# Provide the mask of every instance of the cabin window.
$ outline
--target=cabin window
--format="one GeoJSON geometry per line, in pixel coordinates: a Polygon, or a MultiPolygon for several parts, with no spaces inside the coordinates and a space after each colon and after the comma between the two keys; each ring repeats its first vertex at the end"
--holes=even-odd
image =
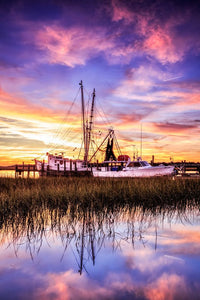
{"type": "Polygon", "coordinates": [[[142,166],[149,166],[149,165],[146,161],[142,161],[140,162],[142,166]]]}
{"type": "Polygon", "coordinates": [[[140,162],[134,162],[134,167],[140,167],[140,165],[141,167],[140,162]]]}
{"type": "Polygon", "coordinates": [[[141,167],[140,162],[130,162],[128,165],[128,167],[140,167],[140,165],[141,167]]]}
{"type": "Polygon", "coordinates": [[[128,167],[133,167],[134,165],[133,161],[132,163],[131,161],[128,165],[128,167]]]}

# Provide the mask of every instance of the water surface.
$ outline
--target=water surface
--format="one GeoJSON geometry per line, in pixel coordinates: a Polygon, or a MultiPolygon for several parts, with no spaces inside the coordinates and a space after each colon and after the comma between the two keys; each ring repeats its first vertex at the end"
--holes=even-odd
{"type": "Polygon", "coordinates": [[[0,239],[0,299],[7,299],[153,299],[198,299],[200,292],[200,216],[198,208],[188,208],[180,211],[174,210],[162,211],[145,211],[141,208],[128,207],[108,209],[98,213],[91,209],[83,212],[69,207],[66,211],[54,210],[36,211],[22,219],[17,217],[11,222],[1,224],[0,239]]]}

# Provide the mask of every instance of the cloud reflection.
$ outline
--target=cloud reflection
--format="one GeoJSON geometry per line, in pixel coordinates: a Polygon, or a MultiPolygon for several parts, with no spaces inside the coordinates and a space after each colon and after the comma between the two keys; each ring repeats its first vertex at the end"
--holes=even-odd
{"type": "Polygon", "coordinates": [[[26,285],[30,286],[30,299],[108,299],[180,299],[191,298],[200,292],[197,278],[198,272],[198,265],[188,264],[192,259],[199,260],[199,252],[194,250],[199,248],[200,238],[198,231],[198,225],[191,225],[191,220],[195,221],[194,217],[195,211],[173,212],[165,213],[164,219],[161,214],[143,213],[140,208],[131,210],[128,208],[99,214],[77,212],[76,217],[73,211],[68,210],[67,215],[57,211],[44,211],[42,214],[38,212],[32,219],[19,223],[21,219],[16,219],[12,225],[3,226],[0,237],[1,243],[1,273],[4,278],[5,286],[0,288],[0,294],[5,293],[5,289],[11,281],[17,300],[19,293],[26,296],[26,285]],[[11,280],[8,265],[13,265],[12,270],[16,275],[11,280]],[[191,285],[190,276],[193,271],[193,282],[191,285]],[[11,246],[14,246],[15,251],[12,255],[11,246]],[[29,284],[25,279],[30,278],[29,284]],[[4,250],[6,245],[10,246],[4,250]]]}

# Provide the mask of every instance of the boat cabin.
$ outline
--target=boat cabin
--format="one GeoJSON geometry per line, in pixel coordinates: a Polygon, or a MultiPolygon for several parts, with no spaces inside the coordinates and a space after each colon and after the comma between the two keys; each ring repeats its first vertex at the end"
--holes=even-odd
{"type": "Polygon", "coordinates": [[[48,159],[48,164],[50,169],[52,169],[57,170],[59,167],[59,170],[64,170],[64,167],[66,170],[75,169],[82,169],[83,167],[83,161],[81,160],[72,160],[68,158],[65,158],[62,153],[61,155],[55,154],[55,155],[47,153],[48,159]]]}
{"type": "Polygon", "coordinates": [[[148,167],[151,165],[146,161],[131,161],[125,166],[128,168],[133,168],[144,167],[148,167]]]}
{"type": "Polygon", "coordinates": [[[51,167],[56,167],[58,165],[62,166],[64,165],[64,161],[65,162],[69,163],[70,161],[70,159],[68,158],[64,158],[63,155],[59,155],[55,154],[55,155],[47,153],[48,159],[48,165],[51,167]]]}

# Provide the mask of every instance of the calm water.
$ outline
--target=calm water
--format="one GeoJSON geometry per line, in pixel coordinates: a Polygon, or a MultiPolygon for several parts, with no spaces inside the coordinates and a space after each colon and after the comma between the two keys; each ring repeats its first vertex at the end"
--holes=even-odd
{"type": "MultiPolygon", "coordinates": [[[[5,170],[0,170],[0,177],[13,178],[15,178],[15,171],[13,170],[9,170],[3,171],[5,170]]],[[[30,178],[39,178],[39,172],[30,172],[29,175],[30,178]]],[[[20,173],[22,174],[17,176],[20,178],[27,178],[28,176],[28,172],[23,172],[25,173],[20,173]]]]}
{"type": "Polygon", "coordinates": [[[107,211],[97,214],[93,211],[83,213],[74,211],[61,212],[57,211],[41,211],[21,220],[17,219],[10,223],[2,225],[0,233],[0,299],[148,299],[200,299],[200,213],[195,208],[184,212],[171,211],[156,213],[142,213],[142,209],[132,209],[124,208],[111,211],[107,211]]]}

